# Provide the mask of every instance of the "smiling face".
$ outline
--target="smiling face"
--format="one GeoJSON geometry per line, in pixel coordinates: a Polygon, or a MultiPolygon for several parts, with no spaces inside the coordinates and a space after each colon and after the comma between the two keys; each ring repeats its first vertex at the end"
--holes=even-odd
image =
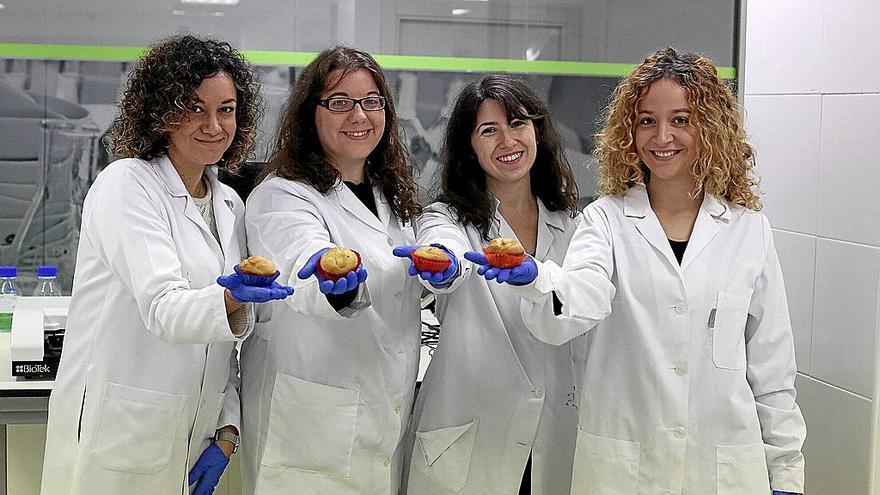
{"type": "Polygon", "coordinates": [[[236,130],[236,90],[230,76],[222,71],[212,76],[204,78],[196,91],[197,101],[193,108],[189,109],[180,124],[169,132],[170,145],[168,149],[168,157],[177,168],[196,168],[211,164],[217,163],[232,143],[236,130]]]}
{"type": "MultiPolygon", "coordinates": [[[[315,111],[315,123],[319,139],[325,154],[332,164],[343,169],[362,169],[366,159],[379,143],[384,133],[385,123],[385,109],[365,112],[359,104],[348,112],[333,112],[319,105],[315,111]]],[[[370,96],[382,96],[372,74],[367,69],[359,69],[348,74],[339,81],[342,69],[331,72],[328,86],[320,95],[320,100],[336,96],[358,99],[370,96]]]]}
{"type": "Polygon", "coordinates": [[[471,145],[479,163],[486,175],[487,188],[491,192],[510,187],[530,187],[530,170],[535,161],[537,146],[535,129],[532,121],[516,119],[510,120],[503,105],[495,100],[486,98],[477,109],[475,127],[471,137],[471,145]]]}
{"type": "Polygon", "coordinates": [[[688,103],[686,90],[672,79],[660,79],[644,90],[637,106],[637,121],[635,133],[635,143],[637,154],[650,171],[649,192],[652,188],[668,184],[677,184],[689,191],[694,188],[695,179],[692,168],[698,156],[700,142],[698,132],[692,122],[692,114],[688,103]]]}

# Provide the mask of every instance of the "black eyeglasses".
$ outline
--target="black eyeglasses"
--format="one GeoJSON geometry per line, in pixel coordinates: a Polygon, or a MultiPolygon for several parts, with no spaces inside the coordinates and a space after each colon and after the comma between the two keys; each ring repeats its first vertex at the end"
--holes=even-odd
{"type": "Polygon", "coordinates": [[[318,104],[332,112],[342,113],[351,111],[358,103],[364,112],[378,111],[384,109],[386,105],[386,101],[385,97],[379,96],[368,96],[368,97],[357,99],[345,97],[332,97],[322,100],[318,100],[318,104]]]}

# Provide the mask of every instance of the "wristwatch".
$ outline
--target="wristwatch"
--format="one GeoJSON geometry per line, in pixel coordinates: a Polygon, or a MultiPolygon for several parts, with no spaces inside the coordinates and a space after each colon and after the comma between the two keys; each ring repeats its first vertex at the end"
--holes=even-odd
{"type": "Polygon", "coordinates": [[[236,453],[239,448],[240,444],[240,437],[239,435],[229,431],[217,430],[215,433],[213,440],[215,441],[222,440],[230,443],[234,445],[232,453],[236,453]]]}

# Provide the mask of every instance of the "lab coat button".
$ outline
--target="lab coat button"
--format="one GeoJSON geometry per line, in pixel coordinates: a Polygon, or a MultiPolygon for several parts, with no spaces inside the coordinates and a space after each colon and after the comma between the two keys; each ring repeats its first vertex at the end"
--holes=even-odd
{"type": "Polygon", "coordinates": [[[392,239],[388,238],[390,239],[387,239],[387,243],[389,247],[394,247],[394,243],[392,239]]]}
{"type": "Polygon", "coordinates": [[[394,407],[394,412],[399,415],[401,410],[401,404],[400,406],[399,404],[394,407]]]}
{"type": "Polygon", "coordinates": [[[535,447],[535,453],[540,454],[544,453],[544,449],[543,445],[539,445],[535,447]]]}
{"type": "Polygon", "coordinates": [[[678,427],[674,429],[674,433],[675,437],[680,439],[685,437],[686,433],[684,428],[682,427],[678,427]]]}
{"type": "Polygon", "coordinates": [[[687,371],[686,367],[682,366],[678,366],[676,367],[675,368],[675,373],[679,376],[684,376],[687,372],[687,371]]]}
{"type": "Polygon", "coordinates": [[[399,300],[402,299],[403,295],[402,291],[397,291],[396,293],[395,291],[394,297],[399,300]]]}
{"type": "Polygon", "coordinates": [[[544,392],[542,389],[539,389],[535,390],[535,396],[538,398],[543,398],[544,396],[544,392]]]}
{"type": "Polygon", "coordinates": [[[685,313],[687,308],[685,304],[677,304],[674,308],[675,312],[678,314],[683,314],[685,313]]]}
{"type": "Polygon", "coordinates": [[[385,467],[389,467],[391,463],[391,460],[387,458],[386,458],[383,463],[385,467]]]}

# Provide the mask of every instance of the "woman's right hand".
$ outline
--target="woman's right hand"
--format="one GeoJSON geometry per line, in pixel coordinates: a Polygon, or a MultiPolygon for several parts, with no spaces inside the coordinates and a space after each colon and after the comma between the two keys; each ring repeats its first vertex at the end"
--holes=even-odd
{"type": "Polygon", "coordinates": [[[439,244],[431,244],[444,252],[451,261],[448,267],[441,272],[423,271],[418,270],[412,257],[412,253],[423,246],[416,245],[404,245],[398,246],[393,249],[393,254],[398,257],[410,259],[410,265],[407,272],[411,276],[418,276],[434,285],[441,286],[451,284],[459,274],[459,260],[453,253],[443,246],[439,244]]]}
{"type": "Polygon", "coordinates": [[[355,289],[366,280],[368,274],[362,263],[354,270],[334,281],[323,278],[320,274],[317,269],[318,264],[321,256],[331,248],[323,248],[312,255],[297,275],[301,279],[306,279],[313,275],[319,280],[319,290],[324,294],[333,294],[338,295],[355,289]]]}
{"type": "Polygon", "coordinates": [[[502,268],[496,267],[490,264],[487,258],[483,253],[475,251],[468,251],[463,255],[466,259],[480,266],[477,273],[488,280],[495,280],[499,283],[506,283],[519,286],[531,284],[538,275],[538,267],[534,260],[531,256],[526,255],[522,263],[512,268],[502,268]]]}

